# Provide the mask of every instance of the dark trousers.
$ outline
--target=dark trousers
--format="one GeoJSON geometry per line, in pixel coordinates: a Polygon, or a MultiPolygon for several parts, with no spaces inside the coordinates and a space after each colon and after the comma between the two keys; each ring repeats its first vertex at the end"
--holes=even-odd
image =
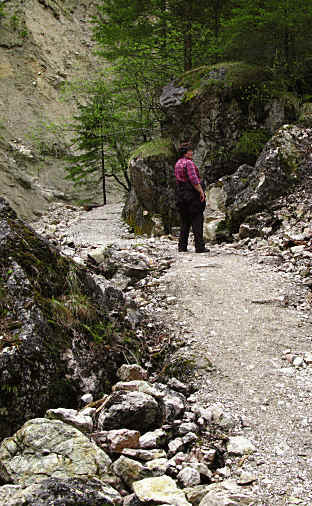
{"type": "Polygon", "coordinates": [[[185,204],[187,203],[178,205],[181,223],[180,234],[178,246],[179,251],[185,251],[187,250],[189,234],[191,226],[194,235],[195,245],[195,251],[201,251],[205,246],[203,238],[203,213],[205,206],[204,204],[201,204],[199,208],[197,201],[196,205],[192,205],[193,203],[185,204]]]}

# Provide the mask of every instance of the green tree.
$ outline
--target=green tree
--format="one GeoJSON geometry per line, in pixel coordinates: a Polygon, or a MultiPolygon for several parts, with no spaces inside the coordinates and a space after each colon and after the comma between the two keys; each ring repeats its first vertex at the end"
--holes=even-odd
{"type": "Polygon", "coordinates": [[[96,39],[100,43],[102,55],[110,61],[115,61],[119,58],[126,57],[131,57],[141,61],[143,66],[147,60],[154,63],[154,70],[165,74],[165,80],[169,76],[185,70],[189,70],[195,65],[206,64],[210,46],[214,46],[215,39],[219,37],[222,24],[223,17],[229,10],[230,0],[214,0],[210,2],[203,0],[131,0],[101,0],[98,5],[98,13],[94,20],[94,31],[96,39]]]}
{"type": "Polygon", "coordinates": [[[227,22],[225,27],[226,45],[226,55],[231,58],[236,58],[255,63],[259,63],[276,69],[276,75],[282,72],[288,83],[291,76],[298,76],[306,58],[310,56],[312,48],[311,24],[312,20],[312,2],[305,0],[243,0],[233,9],[231,18],[227,22]]]}
{"type": "Polygon", "coordinates": [[[90,181],[90,178],[102,183],[103,204],[107,204],[106,187],[106,177],[112,177],[126,191],[130,191],[130,182],[128,174],[128,158],[132,148],[131,137],[133,138],[133,127],[135,120],[129,110],[124,110],[123,104],[119,102],[119,96],[113,94],[111,89],[102,81],[90,84],[89,88],[87,103],[78,105],[78,112],[71,127],[74,132],[74,136],[72,140],[72,147],[75,151],[69,158],[70,164],[67,168],[67,179],[71,179],[76,184],[84,184],[90,181]]]}

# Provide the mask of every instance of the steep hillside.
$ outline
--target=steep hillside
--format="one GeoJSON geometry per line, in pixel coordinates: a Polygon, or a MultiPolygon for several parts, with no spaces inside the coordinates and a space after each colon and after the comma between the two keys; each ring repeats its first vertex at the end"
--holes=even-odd
{"type": "Polygon", "coordinates": [[[74,111],[74,102],[64,100],[63,85],[75,80],[84,79],[92,74],[96,65],[89,21],[94,11],[94,2],[90,0],[5,0],[4,5],[4,16],[0,18],[0,180],[1,194],[6,197],[19,215],[26,218],[44,210],[54,198],[73,198],[72,184],[64,183],[63,174],[66,135],[51,130],[48,126],[59,124],[70,119],[74,111]]]}

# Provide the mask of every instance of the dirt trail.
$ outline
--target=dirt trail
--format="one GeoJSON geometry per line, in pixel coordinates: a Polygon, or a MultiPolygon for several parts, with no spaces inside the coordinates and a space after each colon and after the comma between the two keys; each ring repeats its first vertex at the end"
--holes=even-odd
{"type": "MultiPolygon", "coordinates": [[[[176,253],[176,243],[168,240],[168,253],[176,255],[176,262],[160,281],[166,287],[167,293],[177,297],[176,303],[168,312],[168,320],[185,321],[188,339],[188,346],[198,358],[209,357],[216,368],[215,372],[202,374],[197,398],[204,404],[219,402],[240,421],[234,432],[248,437],[256,446],[257,452],[243,463],[243,469],[256,472],[257,480],[252,488],[261,505],[312,504],[312,436],[311,432],[312,414],[311,410],[312,366],[305,368],[296,368],[283,359],[283,352],[287,349],[304,352],[311,350],[312,328],[312,317],[294,308],[283,306],[279,298],[299,288],[282,273],[272,271],[269,266],[263,267],[251,258],[225,248],[214,246],[209,254],[176,253]],[[272,301],[261,304],[256,301],[272,301]]],[[[83,241],[86,233],[100,245],[111,243],[130,244],[131,240],[125,237],[116,205],[88,213],[83,223],[74,225],[73,239],[83,241]]]]}
{"type": "Polygon", "coordinates": [[[264,505],[301,504],[312,505],[312,441],[311,428],[312,414],[311,409],[312,369],[296,369],[283,359],[283,352],[288,349],[306,351],[311,351],[312,320],[297,310],[285,307],[278,299],[296,288],[279,273],[270,272],[269,267],[264,270],[244,256],[233,254],[218,254],[218,247],[214,247],[212,255],[180,254],[175,265],[165,276],[168,286],[178,299],[176,310],[180,319],[187,320],[194,341],[189,346],[200,356],[209,356],[218,371],[211,376],[203,376],[198,396],[202,402],[209,404],[217,401],[241,417],[243,428],[240,433],[252,440],[257,448],[257,454],[248,459],[247,468],[256,470],[258,481],[254,488],[264,505]],[[272,301],[262,304],[255,301],[272,301]]]}

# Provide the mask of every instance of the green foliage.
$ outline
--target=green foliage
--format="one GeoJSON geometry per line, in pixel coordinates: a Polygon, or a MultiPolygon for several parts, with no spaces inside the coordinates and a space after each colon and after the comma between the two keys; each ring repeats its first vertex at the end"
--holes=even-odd
{"type": "Polygon", "coordinates": [[[298,74],[304,71],[304,59],[310,55],[312,47],[311,25],[312,17],[312,4],[303,0],[243,0],[233,10],[231,16],[224,25],[225,53],[226,57],[240,56],[244,61],[266,65],[272,74],[272,78],[278,80],[282,86],[287,88],[291,82],[298,78],[298,74]]]}
{"type": "Polygon", "coordinates": [[[253,159],[257,159],[262,150],[264,146],[270,138],[270,134],[264,129],[259,129],[257,130],[253,130],[245,131],[240,138],[235,147],[234,151],[238,154],[245,155],[253,159]]]}
{"type": "Polygon", "coordinates": [[[214,93],[228,89],[238,92],[241,97],[243,93],[247,93],[246,88],[252,83],[257,83],[260,79],[263,80],[263,69],[259,66],[247,64],[243,62],[227,62],[213,65],[205,65],[182,74],[177,81],[178,86],[186,87],[188,91],[185,96],[185,102],[205,91],[206,92],[210,89],[214,93]]]}
{"type": "Polygon", "coordinates": [[[135,158],[141,157],[144,158],[150,157],[157,156],[157,157],[162,156],[166,158],[174,157],[174,148],[170,139],[163,138],[159,138],[144,144],[139,147],[131,154],[130,161],[135,158]]]}
{"type": "Polygon", "coordinates": [[[67,169],[68,174],[67,178],[73,180],[75,184],[85,184],[93,180],[98,183],[102,182],[104,203],[106,203],[106,177],[112,177],[126,191],[130,191],[130,181],[128,173],[128,160],[131,152],[137,144],[149,139],[155,127],[155,116],[151,111],[151,104],[153,100],[136,81],[135,76],[129,75],[127,79],[120,79],[118,75],[109,82],[104,80],[104,76],[100,76],[98,80],[86,84],[84,91],[85,96],[84,103],[78,104],[78,113],[74,120],[72,127],[74,134],[72,146],[76,151],[68,158],[71,163],[67,169]]]}

